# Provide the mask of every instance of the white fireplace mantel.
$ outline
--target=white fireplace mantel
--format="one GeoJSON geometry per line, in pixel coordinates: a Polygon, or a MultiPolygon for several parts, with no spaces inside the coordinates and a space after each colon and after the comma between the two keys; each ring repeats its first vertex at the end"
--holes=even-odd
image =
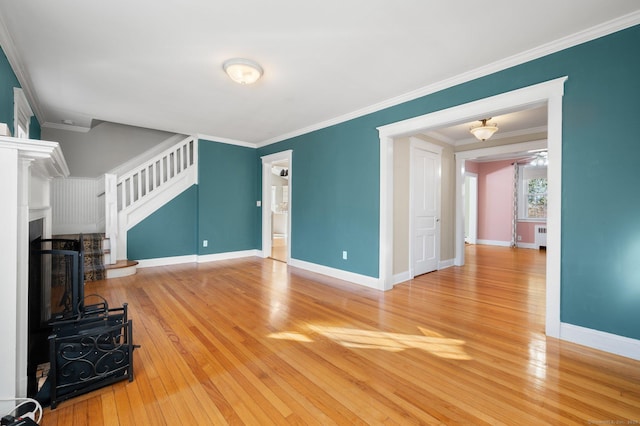
{"type": "MultiPolygon", "coordinates": [[[[27,371],[28,291],[29,221],[35,218],[43,218],[45,222],[45,234],[50,231],[51,218],[50,193],[50,179],[57,177],[68,177],[69,170],[58,142],[22,139],[0,136],[0,221],[2,240],[0,244],[0,334],[6,344],[0,345],[0,398],[26,397],[27,371]]],[[[11,403],[0,403],[0,412],[4,412],[13,407],[11,403]]]]}

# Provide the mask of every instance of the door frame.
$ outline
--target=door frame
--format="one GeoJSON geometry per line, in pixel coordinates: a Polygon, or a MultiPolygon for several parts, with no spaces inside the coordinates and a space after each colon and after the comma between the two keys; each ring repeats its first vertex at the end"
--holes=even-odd
{"type": "Polygon", "coordinates": [[[291,255],[292,235],[291,230],[293,182],[293,174],[292,149],[280,152],[271,154],[261,157],[262,161],[262,199],[261,203],[262,213],[262,257],[266,258],[270,256],[272,251],[272,235],[271,212],[271,198],[272,176],[271,167],[276,163],[284,161],[288,161],[289,173],[288,179],[289,193],[287,224],[287,248],[286,263],[290,263],[291,255]]]}
{"type": "Polygon", "coordinates": [[[441,212],[441,195],[442,191],[441,168],[443,147],[412,137],[410,139],[410,157],[409,161],[410,175],[409,202],[409,233],[409,246],[410,274],[411,278],[415,278],[415,239],[416,225],[414,217],[414,205],[415,201],[414,192],[415,187],[414,168],[415,150],[418,149],[437,155],[439,158],[439,168],[438,173],[440,177],[436,191],[437,204],[436,247],[436,270],[439,270],[440,258],[440,236],[441,228],[440,224],[441,212]]]}
{"type": "MultiPolygon", "coordinates": [[[[511,111],[546,103],[548,108],[548,181],[548,218],[546,284],[546,308],[545,331],[548,336],[560,338],[561,228],[562,148],[562,100],[564,93],[564,83],[569,78],[565,76],[551,80],[409,119],[379,127],[380,151],[380,189],[379,270],[378,287],[382,290],[390,290],[393,286],[393,144],[394,138],[411,136],[419,132],[455,124],[464,121],[472,121],[487,114],[495,116],[511,111]]],[[[461,226],[464,235],[462,214],[457,204],[456,211],[456,236],[459,235],[461,226]]],[[[456,189],[456,200],[461,198],[460,185],[456,189]]],[[[456,259],[463,257],[456,246],[456,259]]],[[[456,168],[456,177],[460,179],[459,172],[456,168]]]]}
{"type": "Polygon", "coordinates": [[[469,229],[469,244],[477,244],[478,218],[478,175],[477,173],[465,171],[464,176],[465,182],[468,176],[469,180],[474,182],[472,186],[474,190],[473,199],[469,193],[469,206],[466,205],[467,196],[466,192],[467,188],[465,183],[463,196],[463,212],[466,212],[468,207],[469,215],[464,217],[465,224],[469,229]],[[470,233],[473,228],[473,234],[470,233]]]}

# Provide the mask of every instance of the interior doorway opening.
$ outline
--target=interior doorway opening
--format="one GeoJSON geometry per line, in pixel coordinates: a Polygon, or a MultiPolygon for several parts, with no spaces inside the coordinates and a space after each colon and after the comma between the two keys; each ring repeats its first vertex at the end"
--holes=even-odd
{"type": "Polygon", "coordinates": [[[288,150],[262,157],[262,247],[263,257],[268,257],[283,262],[288,263],[291,257],[291,220],[292,190],[292,151],[288,150]]]}
{"type": "Polygon", "coordinates": [[[272,170],[271,195],[271,237],[272,245],[270,258],[287,263],[288,230],[289,200],[289,160],[284,160],[272,163],[271,172],[272,170]]]}
{"type": "MultiPolygon", "coordinates": [[[[379,264],[380,290],[390,290],[394,283],[393,271],[394,201],[394,177],[393,172],[394,150],[394,139],[411,135],[469,120],[488,114],[492,116],[537,105],[547,104],[548,173],[549,177],[547,222],[549,229],[547,236],[546,289],[545,333],[550,337],[560,337],[560,311],[561,195],[562,161],[562,100],[566,76],[519,89],[391,124],[378,128],[380,141],[380,245],[379,264]]],[[[455,217],[455,265],[464,265],[464,216],[461,208],[456,208],[455,217]]],[[[456,206],[463,206],[464,158],[455,154],[455,188],[456,206]]]]}

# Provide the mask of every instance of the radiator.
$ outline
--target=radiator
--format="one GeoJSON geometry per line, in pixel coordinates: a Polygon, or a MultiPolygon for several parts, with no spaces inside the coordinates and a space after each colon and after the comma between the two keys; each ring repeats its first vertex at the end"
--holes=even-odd
{"type": "Polygon", "coordinates": [[[535,246],[539,248],[543,247],[546,248],[547,242],[547,229],[546,225],[536,225],[535,228],[535,246]]]}

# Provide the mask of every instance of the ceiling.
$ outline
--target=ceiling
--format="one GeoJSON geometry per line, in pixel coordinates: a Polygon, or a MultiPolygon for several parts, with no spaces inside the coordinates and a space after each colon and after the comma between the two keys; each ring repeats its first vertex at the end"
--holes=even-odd
{"type": "MultiPolygon", "coordinates": [[[[210,0],[114,0],[107,2],[96,0],[5,1],[0,1],[0,41],[42,125],[80,130],[99,120],[254,144],[259,146],[405,101],[640,22],[640,3],[636,0],[540,0],[533,2],[497,0],[482,8],[473,0],[437,1],[339,0],[308,1],[286,0],[229,2],[210,0]],[[264,77],[252,86],[242,86],[232,82],[222,71],[222,62],[235,56],[255,60],[264,68],[264,77]]],[[[468,125],[463,129],[449,129],[442,135],[453,139],[457,130],[468,132],[468,125]]],[[[512,125],[501,117],[501,131],[512,125]]],[[[536,127],[529,122],[520,127],[536,127]]]]}

